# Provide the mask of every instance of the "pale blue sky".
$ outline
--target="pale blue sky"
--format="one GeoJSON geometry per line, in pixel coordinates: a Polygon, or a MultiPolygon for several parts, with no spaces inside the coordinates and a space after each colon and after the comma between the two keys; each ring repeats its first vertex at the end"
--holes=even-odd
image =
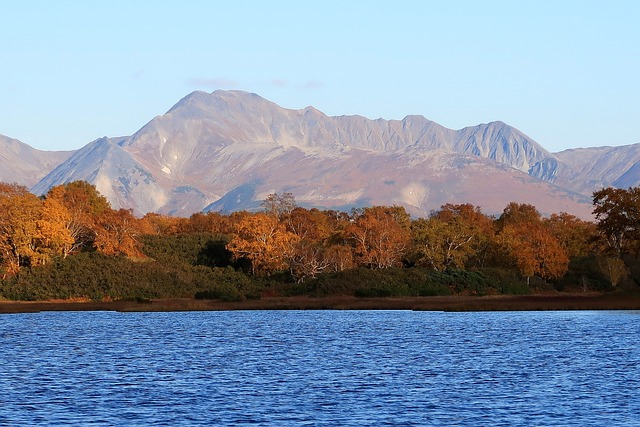
{"type": "Polygon", "coordinates": [[[623,145],[640,142],[640,1],[552,1],[542,0],[530,1],[273,1],[68,1],[0,0],[0,134],[16,138],[34,147],[47,150],[76,149],[99,137],[130,135],[193,90],[240,89],[256,93],[284,107],[297,109],[312,105],[329,115],[358,114],[371,118],[400,119],[409,114],[419,114],[453,129],[499,120],[516,127],[553,152],[576,146],[623,145]]]}

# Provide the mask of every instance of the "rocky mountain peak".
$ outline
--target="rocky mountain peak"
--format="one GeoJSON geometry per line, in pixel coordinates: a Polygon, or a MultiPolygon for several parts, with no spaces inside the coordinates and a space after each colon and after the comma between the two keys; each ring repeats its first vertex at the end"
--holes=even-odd
{"type": "Polygon", "coordinates": [[[16,143],[0,137],[0,159],[13,155],[8,165],[28,162],[31,168],[50,172],[33,187],[34,192],[44,193],[52,186],[78,179],[90,181],[117,207],[132,208],[137,213],[155,212],[188,215],[205,207],[225,209],[245,209],[254,207],[271,192],[292,192],[301,205],[331,208],[345,208],[375,204],[401,204],[415,215],[424,215],[446,203],[473,203],[489,213],[498,213],[510,202],[532,203],[545,213],[564,211],[587,217],[591,211],[589,191],[607,182],[631,184],[640,179],[640,150],[633,152],[623,148],[552,154],[522,132],[500,121],[455,130],[444,127],[419,115],[408,115],[401,120],[369,119],[359,115],[329,116],[311,106],[298,110],[284,108],[255,94],[242,91],[219,90],[212,93],[198,91],[188,94],[164,114],[154,118],[132,136],[98,139],[47,168],[38,158],[37,150],[24,148],[16,161],[16,143]]]}

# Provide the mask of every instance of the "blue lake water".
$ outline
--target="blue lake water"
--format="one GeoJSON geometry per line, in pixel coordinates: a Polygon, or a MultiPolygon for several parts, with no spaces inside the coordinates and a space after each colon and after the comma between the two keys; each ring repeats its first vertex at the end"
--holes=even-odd
{"type": "Polygon", "coordinates": [[[0,315],[0,425],[168,426],[185,425],[279,426],[406,426],[453,425],[492,426],[607,426],[640,425],[640,312],[550,312],[460,313],[393,311],[235,311],[170,313],[46,312],[35,314],[0,315]]]}

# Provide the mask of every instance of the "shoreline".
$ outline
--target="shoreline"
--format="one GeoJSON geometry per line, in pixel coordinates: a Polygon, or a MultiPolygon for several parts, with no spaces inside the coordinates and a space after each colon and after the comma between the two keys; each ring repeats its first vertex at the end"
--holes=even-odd
{"type": "Polygon", "coordinates": [[[350,296],[309,297],[305,296],[264,298],[257,300],[233,301],[209,300],[198,300],[190,298],[149,300],[141,302],[129,301],[0,301],[0,314],[35,313],[46,311],[101,311],[134,312],[211,311],[256,310],[401,310],[458,312],[481,311],[535,311],[578,310],[640,310],[640,293],[583,294],[577,293],[559,293],[553,294],[470,296],[399,297],[377,298],[361,298],[350,296]]]}

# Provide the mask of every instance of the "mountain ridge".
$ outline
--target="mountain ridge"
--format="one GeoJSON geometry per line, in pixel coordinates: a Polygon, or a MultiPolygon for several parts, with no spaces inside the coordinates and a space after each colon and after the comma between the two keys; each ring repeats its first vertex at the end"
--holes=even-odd
{"type": "Polygon", "coordinates": [[[219,90],[212,93],[197,91],[184,96],[164,114],[154,117],[131,136],[99,139],[72,153],[31,188],[41,195],[53,186],[78,179],[90,181],[116,207],[132,208],[137,214],[152,212],[186,215],[204,209],[234,210],[252,208],[270,192],[293,192],[300,205],[329,208],[382,204],[404,205],[415,215],[424,216],[444,203],[473,203],[489,213],[498,213],[511,201],[535,204],[542,213],[565,211],[583,217],[591,216],[590,193],[608,183],[635,183],[640,181],[640,148],[590,149],[552,153],[519,130],[499,121],[452,130],[419,115],[407,115],[402,120],[369,119],[358,115],[329,116],[311,106],[299,110],[283,108],[257,95],[248,92],[219,90]],[[612,152],[624,160],[625,170],[610,160],[612,152]]]}

